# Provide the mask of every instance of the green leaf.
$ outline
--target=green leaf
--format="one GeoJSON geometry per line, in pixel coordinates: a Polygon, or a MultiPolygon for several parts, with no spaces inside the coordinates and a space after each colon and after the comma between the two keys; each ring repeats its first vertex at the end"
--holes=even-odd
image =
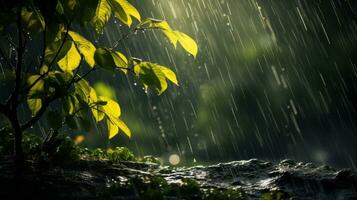
{"type": "Polygon", "coordinates": [[[169,30],[164,30],[162,31],[164,34],[168,39],[172,45],[176,48],[178,40],[178,37],[177,36],[173,31],[169,30]]]}
{"type": "Polygon", "coordinates": [[[66,55],[60,60],[58,62],[59,67],[64,71],[67,72],[71,72],[79,66],[81,59],[81,57],[77,50],[76,46],[72,41],[71,47],[68,51],[66,55]]]}
{"type": "Polygon", "coordinates": [[[95,53],[94,58],[95,61],[98,66],[104,69],[112,71],[118,67],[122,70],[126,72],[128,70],[122,69],[128,67],[128,61],[126,57],[122,54],[120,52],[109,50],[111,49],[103,48],[98,48],[95,53]]]}
{"type": "Polygon", "coordinates": [[[119,130],[122,130],[130,139],[131,135],[131,132],[127,125],[122,121],[120,119],[114,118],[108,118],[107,121],[108,133],[109,139],[111,139],[118,134],[119,130]]]}
{"type": "Polygon", "coordinates": [[[141,17],[140,14],[134,6],[130,4],[127,0],[110,0],[110,3],[115,14],[117,18],[129,27],[132,25],[132,17],[136,18],[139,21],[141,21],[141,17]]]}
{"type": "Polygon", "coordinates": [[[62,43],[62,40],[58,40],[53,42],[48,45],[45,51],[45,57],[44,64],[48,67],[51,63],[54,60],[53,64],[54,63],[58,63],[57,62],[65,57],[70,49],[72,48],[72,44],[73,42],[69,40],[66,40],[63,45],[62,48],[61,47],[62,43]],[[57,53],[60,49],[61,48],[61,51],[58,54],[57,53]],[[55,58],[56,54],[57,56],[55,60],[54,59],[55,58]]]}
{"type": "Polygon", "coordinates": [[[100,98],[99,100],[95,90],[92,88],[90,89],[89,98],[89,103],[91,107],[92,114],[97,123],[103,120],[105,116],[105,112],[104,114],[103,111],[100,110],[100,105],[97,104],[98,101],[100,101],[100,98]]]}
{"type": "Polygon", "coordinates": [[[159,67],[163,74],[164,72],[165,76],[165,77],[175,84],[178,85],[179,85],[178,82],[176,75],[172,70],[168,68],[163,66],[157,65],[158,69],[159,67]]]}
{"type": "Polygon", "coordinates": [[[27,99],[27,104],[32,113],[32,116],[35,116],[41,108],[42,106],[42,100],[40,99],[27,99]]]}
{"type": "MultiPolygon", "coordinates": [[[[43,80],[39,80],[30,90],[27,96],[27,104],[32,113],[33,116],[37,114],[37,112],[41,109],[42,105],[42,101],[39,97],[44,94],[44,82],[43,80]]],[[[27,82],[29,86],[33,84],[40,76],[41,75],[33,75],[28,78],[27,82]]]]}
{"type": "Polygon", "coordinates": [[[115,69],[116,65],[116,64],[112,55],[111,51],[105,48],[98,48],[95,53],[94,58],[96,64],[100,67],[104,69],[112,71],[115,69]]]}
{"type": "Polygon", "coordinates": [[[81,14],[79,15],[75,15],[76,18],[75,18],[77,22],[82,25],[85,25],[86,22],[91,22],[94,17],[95,16],[99,0],[77,0],[79,5],[79,7],[78,5],[74,11],[74,12],[79,13],[81,14]]]}
{"type": "Polygon", "coordinates": [[[120,70],[122,70],[125,74],[129,71],[127,69],[128,67],[128,61],[126,57],[121,53],[117,51],[113,52],[112,50],[111,54],[115,63],[116,66],[120,68],[120,70]]]}
{"type": "Polygon", "coordinates": [[[28,94],[28,98],[37,98],[44,94],[44,88],[45,83],[43,79],[40,79],[38,82],[37,79],[40,78],[40,75],[32,75],[28,77],[27,81],[27,85],[30,86],[36,81],[37,81],[35,85],[33,85],[28,94]]]}
{"type": "Polygon", "coordinates": [[[99,0],[98,5],[96,9],[96,12],[93,19],[92,18],[92,23],[95,28],[95,29],[98,34],[102,32],[105,26],[108,22],[110,18],[112,10],[111,11],[111,7],[108,1],[109,0],[99,0]]]}
{"type": "Polygon", "coordinates": [[[138,25],[140,28],[147,29],[154,29],[167,30],[171,31],[171,29],[167,21],[150,18],[148,18],[146,19],[138,25]]]}
{"type": "Polygon", "coordinates": [[[69,95],[65,97],[62,100],[63,108],[65,112],[71,115],[72,115],[80,109],[80,105],[79,101],[76,96],[72,95],[69,95]]]}
{"type": "Polygon", "coordinates": [[[140,62],[140,63],[134,66],[134,71],[135,73],[143,83],[146,89],[149,86],[154,86],[159,92],[159,94],[162,94],[167,88],[167,83],[166,78],[173,82],[174,84],[178,85],[178,81],[177,80],[176,75],[173,71],[168,68],[154,63],[144,62],[140,62]]]}
{"type": "Polygon", "coordinates": [[[41,32],[43,31],[45,26],[45,22],[42,16],[39,11],[35,10],[34,11],[30,11],[26,8],[23,8],[21,11],[21,22],[24,29],[30,32],[37,33],[41,32]]]}
{"type": "Polygon", "coordinates": [[[121,110],[119,104],[115,101],[107,97],[103,96],[99,96],[99,101],[106,102],[107,102],[106,105],[100,105],[98,109],[104,113],[105,113],[105,115],[116,118],[119,118],[121,114],[121,110]]]}
{"type": "Polygon", "coordinates": [[[70,33],[68,33],[74,42],[75,42],[76,46],[81,54],[83,55],[86,61],[89,65],[89,66],[94,67],[95,63],[94,59],[94,55],[96,50],[95,46],[89,41],[82,36],[75,32],[71,31],[68,32],[70,33]]]}
{"type": "Polygon", "coordinates": [[[198,48],[198,47],[195,41],[190,37],[184,33],[178,31],[174,31],[174,32],[178,39],[178,41],[185,50],[189,53],[195,57],[197,56],[198,48]]]}
{"type": "MultiPolygon", "coordinates": [[[[115,118],[109,118],[109,122],[108,124],[108,120],[107,123],[108,125],[109,123],[111,127],[116,126],[118,129],[123,131],[125,135],[129,137],[130,139],[131,137],[131,132],[129,128],[124,122],[119,119],[115,118]]],[[[113,129],[110,133],[109,131],[109,139],[113,138],[117,133],[118,135],[118,131],[117,130],[115,134],[115,130],[117,129],[113,129]]]]}
{"type": "Polygon", "coordinates": [[[84,103],[88,103],[87,104],[90,102],[89,99],[91,88],[86,80],[83,79],[78,82],[74,84],[75,92],[75,94],[78,100],[84,103]]]}

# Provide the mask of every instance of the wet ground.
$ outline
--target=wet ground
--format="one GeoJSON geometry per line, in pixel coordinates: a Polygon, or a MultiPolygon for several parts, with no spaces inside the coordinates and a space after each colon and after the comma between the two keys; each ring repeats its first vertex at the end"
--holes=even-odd
{"type": "Polygon", "coordinates": [[[168,185],[180,186],[190,180],[197,183],[198,189],[206,191],[212,189],[223,191],[238,191],[242,194],[238,196],[229,195],[221,199],[344,199],[357,199],[357,173],[348,169],[337,170],[327,166],[316,166],[310,163],[304,163],[285,160],[279,163],[272,163],[254,159],[243,161],[237,161],[208,166],[201,166],[173,168],[148,163],[122,162],[115,164],[105,160],[99,161],[81,161],[70,166],[47,169],[36,167],[30,172],[26,173],[24,180],[21,184],[15,182],[11,173],[13,169],[10,163],[2,162],[0,166],[0,193],[1,199],[11,199],[18,194],[27,199],[140,199],[145,198],[166,199],[203,199],[205,195],[197,196],[194,188],[188,185],[180,197],[171,196],[179,193],[162,192],[158,197],[154,190],[161,190],[168,185]],[[125,185],[135,177],[144,178],[140,185],[136,184],[133,188],[125,185]],[[156,185],[150,183],[150,180],[159,180],[163,180],[156,185]],[[141,192],[145,187],[146,193],[141,192]],[[273,193],[276,195],[266,196],[273,193]]]}

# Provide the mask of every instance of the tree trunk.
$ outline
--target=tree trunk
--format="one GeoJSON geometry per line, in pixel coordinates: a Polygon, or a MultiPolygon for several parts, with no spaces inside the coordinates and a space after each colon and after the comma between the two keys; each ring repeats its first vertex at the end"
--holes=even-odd
{"type": "Polygon", "coordinates": [[[13,113],[11,117],[10,116],[10,121],[14,131],[14,152],[15,162],[16,168],[21,171],[24,165],[24,156],[22,146],[22,132],[20,124],[18,120],[18,117],[16,113],[17,112],[13,113]]]}

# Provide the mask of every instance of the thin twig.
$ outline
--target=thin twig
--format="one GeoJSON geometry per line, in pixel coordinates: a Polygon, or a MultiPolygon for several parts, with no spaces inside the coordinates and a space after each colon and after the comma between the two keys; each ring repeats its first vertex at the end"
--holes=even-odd
{"type": "Polygon", "coordinates": [[[10,38],[10,36],[6,37],[8,41],[14,48],[18,48],[18,47],[10,38]]]}
{"type": "Polygon", "coordinates": [[[117,48],[120,43],[124,40],[129,38],[129,36],[137,32],[139,29],[140,28],[136,27],[132,29],[128,32],[129,33],[124,34],[120,39],[113,43],[115,44],[111,47],[114,49],[117,48]]]}
{"type": "Polygon", "coordinates": [[[15,65],[11,64],[10,60],[8,60],[8,59],[2,49],[3,48],[0,48],[0,52],[1,56],[5,61],[8,66],[12,68],[14,68],[14,66],[15,65]]]}

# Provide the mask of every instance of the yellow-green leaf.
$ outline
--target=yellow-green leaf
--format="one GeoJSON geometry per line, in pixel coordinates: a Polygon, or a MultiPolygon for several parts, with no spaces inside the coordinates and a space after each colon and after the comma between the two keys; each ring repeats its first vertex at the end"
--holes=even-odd
{"type": "Polygon", "coordinates": [[[27,79],[27,83],[29,87],[30,86],[37,81],[35,85],[32,86],[28,94],[28,98],[29,98],[33,99],[38,98],[38,94],[44,92],[44,83],[43,79],[40,79],[38,82],[37,79],[40,78],[40,75],[32,75],[27,79]]]}
{"type": "Polygon", "coordinates": [[[42,105],[42,100],[40,99],[27,99],[27,103],[30,110],[31,110],[32,116],[35,116],[40,109],[41,109],[42,105]]]}
{"type": "Polygon", "coordinates": [[[101,33],[105,26],[109,20],[112,12],[111,7],[108,1],[110,0],[99,0],[95,15],[93,19],[92,18],[92,23],[94,26],[98,34],[101,33]]]}
{"type": "Polygon", "coordinates": [[[185,50],[189,53],[195,57],[196,57],[198,51],[198,47],[195,41],[190,37],[184,33],[178,31],[174,31],[174,32],[178,39],[178,41],[185,50]]]}
{"type": "Polygon", "coordinates": [[[70,72],[77,68],[78,67],[80,63],[81,57],[73,41],[71,47],[65,56],[59,61],[58,60],[58,64],[61,69],[66,72],[66,71],[70,72]]]}
{"type": "Polygon", "coordinates": [[[178,40],[178,37],[173,31],[169,30],[163,30],[164,35],[166,36],[173,45],[175,48],[176,48],[178,40]]]}
{"type": "Polygon", "coordinates": [[[115,69],[116,65],[116,64],[113,57],[112,51],[106,48],[97,48],[96,53],[95,51],[94,59],[97,65],[102,68],[108,70],[112,71],[115,69]]]}
{"type": "Polygon", "coordinates": [[[96,50],[95,46],[89,41],[82,36],[75,32],[71,31],[68,32],[70,33],[68,33],[72,39],[75,43],[77,47],[80,52],[84,57],[89,66],[94,67],[95,63],[94,59],[94,55],[96,50]]]}
{"type": "Polygon", "coordinates": [[[140,14],[134,6],[130,4],[127,0],[110,0],[110,4],[112,5],[113,12],[114,12],[117,18],[129,27],[132,25],[132,17],[136,18],[139,21],[141,21],[141,17],[140,14]]]}
{"type": "MultiPolygon", "coordinates": [[[[37,112],[41,109],[42,105],[42,101],[40,98],[34,97],[37,94],[35,93],[39,93],[43,92],[44,88],[44,82],[41,78],[41,80],[37,81],[35,85],[33,85],[28,94],[27,98],[27,102],[29,109],[30,109],[33,116],[37,114],[37,112]]],[[[31,75],[27,80],[28,85],[32,85],[40,76],[41,75],[31,75]]]]}
{"type": "Polygon", "coordinates": [[[21,22],[23,27],[28,31],[36,33],[43,31],[45,26],[45,22],[42,16],[39,11],[30,11],[26,9],[28,8],[23,8],[21,11],[21,22]]]}
{"type": "Polygon", "coordinates": [[[61,39],[59,40],[57,40],[53,42],[48,45],[45,51],[45,57],[44,64],[48,66],[46,67],[52,67],[48,65],[56,63],[65,57],[70,49],[71,49],[73,41],[67,40],[64,43],[63,42],[61,37],[61,39]],[[58,53],[59,49],[61,51],[58,53]],[[62,46],[62,42],[64,44],[62,46]]]}
{"type": "Polygon", "coordinates": [[[178,85],[179,85],[178,82],[175,72],[174,72],[170,69],[166,67],[158,65],[157,64],[158,69],[159,67],[160,69],[165,75],[165,77],[175,84],[178,85]]]}
{"type": "Polygon", "coordinates": [[[98,103],[98,98],[96,93],[94,89],[92,88],[90,88],[89,99],[89,103],[91,104],[91,108],[92,114],[94,118],[97,121],[95,122],[99,122],[103,120],[104,116],[105,116],[103,112],[101,112],[99,107],[101,106],[96,104],[97,101],[98,103]]]}
{"type": "Polygon", "coordinates": [[[128,61],[126,57],[121,53],[117,51],[111,53],[114,61],[117,67],[118,67],[125,73],[129,72],[127,71],[129,70],[126,70],[127,67],[128,69],[128,61]],[[125,69],[123,69],[124,67],[125,69]]]}
{"type": "Polygon", "coordinates": [[[137,75],[144,85],[145,89],[149,86],[154,86],[158,91],[160,96],[167,88],[167,83],[165,74],[161,71],[160,67],[157,65],[153,63],[146,62],[142,62],[134,66],[134,73],[137,75]]]}
{"type": "Polygon", "coordinates": [[[63,107],[66,113],[67,113],[71,115],[72,115],[80,109],[79,102],[76,96],[72,95],[71,95],[64,97],[62,100],[63,107]]]}
{"type": "Polygon", "coordinates": [[[117,135],[119,130],[122,130],[130,139],[131,135],[131,132],[127,125],[122,121],[120,119],[114,118],[108,118],[107,122],[109,134],[109,139],[111,139],[116,135],[117,135]]]}
{"type": "Polygon", "coordinates": [[[171,29],[168,23],[167,22],[167,21],[155,19],[149,18],[147,19],[145,19],[141,24],[140,22],[139,27],[146,29],[155,29],[168,30],[170,31],[171,29]]]}
{"type": "Polygon", "coordinates": [[[118,134],[119,130],[118,126],[117,126],[114,124],[108,119],[107,122],[108,133],[109,139],[111,139],[118,134]]]}
{"type": "Polygon", "coordinates": [[[107,97],[103,96],[99,96],[98,100],[106,102],[106,104],[104,105],[100,105],[98,109],[105,113],[105,115],[116,118],[120,118],[119,117],[121,114],[121,110],[119,104],[111,99],[107,97]]]}

